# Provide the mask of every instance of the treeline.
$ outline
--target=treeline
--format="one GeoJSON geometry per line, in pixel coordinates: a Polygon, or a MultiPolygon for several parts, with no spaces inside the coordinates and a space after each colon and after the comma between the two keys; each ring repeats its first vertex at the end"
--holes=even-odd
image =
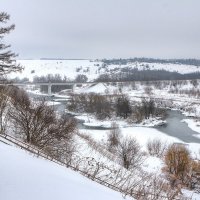
{"type": "Polygon", "coordinates": [[[128,63],[139,62],[153,63],[170,64],[182,64],[189,65],[200,66],[200,60],[196,59],[163,59],[147,58],[131,58],[129,59],[110,59],[112,60],[106,59],[102,60],[105,64],[110,65],[112,64],[117,65],[127,65],[128,63]]]}
{"type": "Polygon", "coordinates": [[[89,93],[91,94],[71,94],[70,102],[67,106],[67,107],[70,111],[79,112],[83,112],[93,114],[99,119],[103,119],[115,117],[119,117],[124,119],[128,119],[131,123],[132,122],[138,123],[145,119],[149,119],[151,117],[164,117],[166,113],[164,109],[160,108],[159,109],[158,103],[151,99],[143,99],[141,103],[136,102],[132,103],[127,95],[101,95],[93,93],[89,93]]]}
{"type": "MultiPolygon", "coordinates": [[[[87,82],[88,79],[86,75],[82,74],[78,74],[73,80],[65,76],[63,77],[59,74],[54,74],[56,75],[50,74],[49,74],[45,76],[35,76],[33,80],[34,83],[50,83],[48,82],[55,83],[62,83],[83,82],[87,82]]],[[[51,91],[52,93],[56,93],[66,89],[72,89],[72,86],[68,85],[52,85],[51,87],[51,91]]],[[[46,93],[48,92],[48,86],[46,85],[41,85],[40,87],[40,91],[46,93]]]]}
{"type": "Polygon", "coordinates": [[[150,69],[144,70],[139,70],[136,68],[127,68],[129,67],[121,69],[121,72],[119,72],[108,74],[102,74],[94,81],[99,82],[108,82],[127,81],[147,81],[166,80],[181,80],[196,79],[200,79],[200,74],[199,72],[197,73],[181,74],[177,72],[171,72],[164,70],[148,70],[150,69]]]}
{"type": "MultiPolygon", "coordinates": [[[[54,74],[56,75],[50,74],[49,74],[45,76],[35,76],[33,80],[34,83],[50,83],[48,82],[55,83],[64,83],[71,82],[70,79],[65,76],[63,77],[59,74],[54,74]]],[[[65,85],[53,85],[51,86],[51,90],[53,93],[60,92],[61,90],[70,89],[71,89],[71,86],[65,85]]],[[[46,93],[48,92],[48,86],[46,85],[41,85],[40,87],[40,91],[46,93]]]]}
{"type": "Polygon", "coordinates": [[[56,83],[61,83],[76,82],[87,82],[88,79],[86,75],[82,74],[78,74],[75,78],[76,79],[71,79],[66,76],[63,77],[59,74],[49,74],[45,76],[36,76],[33,78],[33,82],[42,83],[49,83],[47,82],[56,83]]]}

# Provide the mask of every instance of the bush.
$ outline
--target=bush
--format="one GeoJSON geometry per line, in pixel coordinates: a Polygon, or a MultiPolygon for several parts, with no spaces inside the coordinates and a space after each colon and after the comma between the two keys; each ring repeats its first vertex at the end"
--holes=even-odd
{"type": "Polygon", "coordinates": [[[114,121],[111,126],[111,128],[112,128],[108,134],[108,150],[111,152],[113,152],[115,148],[115,147],[119,145],[121,136],[121,132],[119,127],[118,124],[117,125],[114,121]]]}
{"type": "Polygon", "coordinates": [[[69,103],[67,108],[72,111],[81,112],[91,113],[95,114],[96,117],[101,120],[106,118],[110,118],[113,111],[112,103],[110,98],[107,96],[97,94],[93,93],[89,93],[91,94],[80,94],[76,95],[72,94],[71,96],[70,103],[69,103]]]}
{"type": "Polygon", "coordinates": [[[183,145],[181,144],[172,144],[167,150],[165,155],[165,159],[166,170],[169,174],[169,175],[172,185],[174,185],[177,180],[179,180],[183,183],[185,183],[187,178],[188,173],[190,172],[191,158],[189,150],[183,145]]]}
{"type": "Polygon", "coordinates": [[[116,112],[117,116],[123,117],[125,119],[132,113],[132,109],[130,103],[130,101],[128,97],[123,95],[123,96],[118,98],[116,102],[116,112]]]}
{"type": "Polygon", "coordinates": [[[162,158],[167,148],[167,147],[166,143],[164,143],[159,139],[152,139],[154,140],[149,140],[147,143],[147,148],[148,152],[151,156],[155,156],[161,158],[162,158]]]}
{"type": "Polygon", "coordinates": [[[144,154],[141,150],[141,148],[139,144],[138,143],[135,138],[131,138],[127,137],[126,138],[122,138],[119,143],[116,147],[115,150],[121,164],[124,168],[128,169],[139,168],[144,161],[144,154]]]}
{"type": "Polygon", "coordinates": [[[76,82],[81,82],[82,83],[87,82],[88,78],[87,76],[83,74],[80,74],[76,76],[75,81],[76,82]]]}

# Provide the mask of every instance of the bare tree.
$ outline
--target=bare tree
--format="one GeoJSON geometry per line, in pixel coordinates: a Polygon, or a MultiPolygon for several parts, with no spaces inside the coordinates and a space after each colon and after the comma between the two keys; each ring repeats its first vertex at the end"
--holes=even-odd
{"type": "Polygon", "coordinates": [[[26,94],[22,92],[21,95],[21,99],[12,99],[11,104],[12,102],[12,106],[9,110],[9,116],[15,127],[16,132],[23,138],[25,142],[33,144],[38,146],[41,148],[47,144],[47,142],[49,143],[52,138],[49,132],[51,132],[52,128],[52,124],[54,123],[55,119],[55,115],[53,110],[49,107],[45,106],[44,102],[41,102],[37,104],[32,104],[30,100],[26,94]]]}
{"type": "Polygon", "coordinates": [[[145,159],[144,154],[141,150],[141,148],[139,144],[138,143],[135,138],[131,138],[127,137],[126,138],[122,138],[120,142],[116,148],[116,154],[118,155],[121,165],[127,169],[135,168],[140,167],[142,163],[143,163],[145,159]]]}
{"type": "Polygon", "coordinates": [[[49,144],[48,142],[43,148],[43,150],[53,157],[55,157],[55,158],[63,161],[68,164],[71,163],[71,159],[73,155],[76,150],[76,145],[74,139],[74,134],[76,131],[76,122],[74,119],[70,119],[65,116],[61,116],[61,117],[56,119],[54,124],[50,130],[49,129],[49,134],[50,134],[52,138],[52,142],[49,144]]]}
{"type": "Polygon", "coordinates": [[[5,133],[6,130],[8,117],[7,112],[8,105],[9,99],[8,92],[8,88],[4,86],[1,86],[0,89],[0,132],[1,134],[5,133]]]}
{"type": "Polygon", "coordinates": [[[144,99],[142,101],[142,106],[141,111],[143,112],[145,119],[149,119],[150,116],[154,116],[153,115],[155,111],[155,103],[153,99],[148,99],[150,100],[144,99]]]}
{"type": "Polygon", "coordinates": [[[17,95],[11,99],[11,107],[9,110],[9,116],[15,127],[16,131],[24,140],[24,141],[32,144],[37,146],[42,149],[53,147],[60,142],[64,140],[69,141],[71,134],[75,131],[76,127],[75,121],[65,118],[66,117],[57,118],[55,112],[51,107],[47,106],[45,101],[41,101],[36,103],[31,102],[29,98],[25,92],[18,90],[17,95]]]}
{"type": "Polygon", "coordinates": [[[152,89],[153,91],[152,87],[148,86],[147,85],[144,89],[145,93],[150,96],[152,93],[152,89]]]}
{"type": "Polygon", "coordinates": [[[117,123],[115,122],[114,121],[111,125],[111,129],[109,133],[108,134],[108,150],[112,152],[113,152],[115,148],[119,145],[121,136],[121,132],[119,127],[117,123]]]}
{"type": "Polygon", "coordinates": [[[129,100],[128,96],[123,95],[123,96],[118,98],[116,102],[116,112],[117,116],[123,117],[125,119],[132,113],[132,109],[130,104],[130,100],[129,100]]]}
{"type": "Polygon", "coordinates": [[[180,188],[174,188],[172,189],[168,182],[164,179],[158,176],[154,175],[152,176],[148,176],[150,177],[146,180],[139,186],[135,197],[140,200],[160,200],[164,199],[169,200],[190,200],[190,198],[184,197],[181,192],[180,188]]]}
{"type": "Polygon", "coordinates": [[[161,158],[163,157],[165,152],[167,148],[167,144],[164,142],[163,142],[159,139],[152,139],[154,140],[149,140],[147,143],[147,149],[148,151],[151,156],[156,156],[161,158]]]}
{"type": "Polygon", "coordinates": [[[88,78],[86,75],[82,74],[78,74],[75,79],[76,82],[82,82],[80,83],[87,82],[88,78]]]}

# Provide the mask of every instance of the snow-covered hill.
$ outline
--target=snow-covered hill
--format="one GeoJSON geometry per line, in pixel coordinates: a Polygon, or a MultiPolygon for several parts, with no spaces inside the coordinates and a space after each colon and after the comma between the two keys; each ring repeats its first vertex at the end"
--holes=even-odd
{"type": "Polygon", "coordinates": [[[120,200],[124,199],[120,193],[115,192],[88,179],[71,170],[40,158],[37,158],[24,151],[9,145],[0,142],[0,199],[3,200],[56,200],[54,199],[63,200],[67,200],[65,199],[74,200],[120,200]]]}
{"type": "Polygon", "coordinates": [[[111,73],[111,74],[119,72],[123,69],[126,68],[132,69],[136,68],[139,70],[143,70],[147,69],[154,70],[161,70],[163,69],[172,72],[177,72],[181,74],[185,74],[195,72],[200,72],[200,67],[196,66],[189,65],[175,64],[147,63],[143,62],[137,62],[129,63],[125,65],[105,65],[102,61],[82,60],[20,60],[17,62],[24,66],[24,70],[20,73],[13,73],[8,77],[13,78],[17,77],[22,78],[29,78],[30,81],[32,81],[34,76],[40,76],[50,74],[59,74],[63,77],[64,75],[72,80],[79,74],[83,74],[87,76],[89,81],[96,79],[100,74],[111,73]]]}
{"type": "Polygon", "coordinates": [[[79,74],[83,74],[87,75],[88,79],[91,80],[95,79],[98,75],[96,72],[98,66],[102,64],[98,62],[93,62],[89,60],[19,60],[18,63],[20,63],[24,68],[24,70],[20,73],[12,73],[9,77],[13,78],[17,77],[22,78],[28,78],[32,81],[33,77],[36,76],[41,76],[49,74],[59,74],[63,77],[65,76],[71,79],[73,79],[79,74]]]}

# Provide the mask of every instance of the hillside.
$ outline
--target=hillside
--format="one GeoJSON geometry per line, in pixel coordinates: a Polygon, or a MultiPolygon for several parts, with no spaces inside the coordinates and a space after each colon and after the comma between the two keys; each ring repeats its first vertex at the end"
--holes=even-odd
{"type": "Polygon", "coordinates": [[[120,194],[98,184],[93,182],[86,178],[71,170],[66,168],[42,159],[34,157],[28,153],[24,151],[9,145],[0,142],[0,153],[0,158],[1,162],[0,167],[0,199],[5,200],[56,200],[54,199],[63,200],[69,199],[80,200],[100,200],[104,199],[115,200],[120,200],[124,199],[120,194]]]}
{"type": "MultiPolygon", "coordinates": [[[[166,63],[158,63],[136,62],[128,62],[122,65],[118,64],[112,63],[108,65],[102,61],[82,60],[20,60],[18,61],[25,69],[20,73],[12,73],[8,78],[14,78],[19,77],[20,79],[27,78],[31,81],[33,80],[34,76],[44,76],[48,74],[59,74],[63,77],[65,76],[71,80],[72,80],[79,74],[83,74],[88,77],[88,81],[92,81],[98,77],[103,74],[116,74],[121,72],[124,73],[128,70],[136,70],[140,71],[145,70],[165,70],[169,72],[176,72],[182,75],[192,73],[200,72],[200,66],[182,64],[166,63]]],[[[168,76],[170,75],[172,74],[168,74],[168,76]]]]}

